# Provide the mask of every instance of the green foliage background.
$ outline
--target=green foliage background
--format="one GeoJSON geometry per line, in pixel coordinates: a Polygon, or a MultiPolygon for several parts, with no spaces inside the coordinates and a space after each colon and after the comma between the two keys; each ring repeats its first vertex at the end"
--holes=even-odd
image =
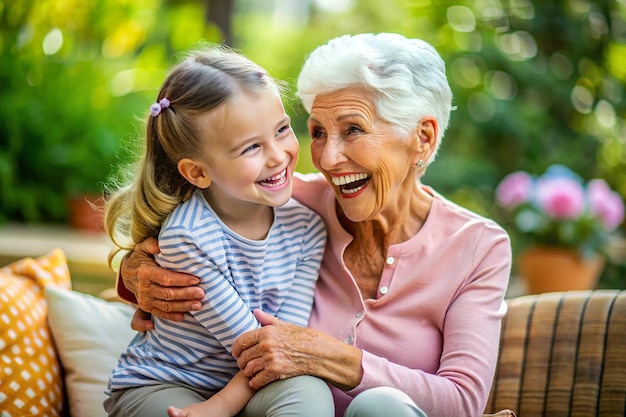
{"type": "MultiPolygon", "coordinates": [[[[493,203],[493,189],[504,175],[520,168],[537,174],[553,163],[564,163],[585,178],[604,177],[622,196],[626,196],[626,9],[625,0],[468,0],[464,1],[394,0],[347,0],[334,2],[348,5],[344,10],[331,12],[315,5],[327,2],[270,0],[234,0],[233,45],[278,77],[293,84],[306,54],[332,37],[348,33],[390,31],[427,40],[435,46],[447,62],[456,108],[438,158],[424,180],[452,199],[476,211],[498,219],[500,215],[493,203]]],[[[101,192],[103,183],[116,172],[116,167],[129,161],[142,139],[142,122],[165,74],[180,53],[200,41],[221,42],[224,36],[215,24],[207,21],[212,1],[194,0],[0,0],[0,222],[59,223],[67,221],[66,199],[79,192],[101,192]]],[[[300,171],[312,171],[305,127],[306,114],[293,99],[289,111],[302,146],[300,171]]],[[[624,286],[624,270],[618,258],[607,269],[605,280],[613,286],[624,286]]]]}

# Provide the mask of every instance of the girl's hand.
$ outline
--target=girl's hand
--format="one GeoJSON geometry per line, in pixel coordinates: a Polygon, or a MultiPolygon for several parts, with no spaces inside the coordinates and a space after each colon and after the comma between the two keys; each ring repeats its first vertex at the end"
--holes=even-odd
{"type": "Polygon", "coordinates": [[[131,328],[136,331],[142,332],[154,329],[154,324],[151,318],[151,314],[144,311],[139,308],[137,308],[132,318],[131,323],[131,328]]]}

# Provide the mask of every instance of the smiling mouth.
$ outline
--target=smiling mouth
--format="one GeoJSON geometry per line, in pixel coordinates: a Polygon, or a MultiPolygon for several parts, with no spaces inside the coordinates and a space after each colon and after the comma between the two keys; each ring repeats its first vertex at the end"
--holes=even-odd
{"type": "Polygon", "coordinates": [[[259,184],[266,187],[277,187],[283,185],[287,180],[287,170],[286,167],[283,171],[276,175],[265,179],[257,182],[259,184]]]}
{"type": "Polygon", "coordinates": [[[368,174],[362,173],[357,174],[353,174],[339,177],[332,177],[332,181],[335,186],[338,186],[342,194],[352,194],[356,193],[362,189],[367,183],[371,178],[368,174]]]}

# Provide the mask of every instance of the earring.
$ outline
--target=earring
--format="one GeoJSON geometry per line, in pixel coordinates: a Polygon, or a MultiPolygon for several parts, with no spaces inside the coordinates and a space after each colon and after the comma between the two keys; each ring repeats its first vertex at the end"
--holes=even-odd
{"type": "Polygon", "coordinates": [[[416,167],[420,168],[423,167],[424,164],[422,159],[421,159],[417,161],[416,166],[416,167]]]}

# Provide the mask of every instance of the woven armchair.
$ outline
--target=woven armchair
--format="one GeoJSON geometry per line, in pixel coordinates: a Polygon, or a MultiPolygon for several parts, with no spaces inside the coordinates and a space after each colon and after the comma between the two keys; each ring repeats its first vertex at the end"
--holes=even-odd
{"type": "Polygon", "coordinates": [[[626,416],[626,291],[612,290],[549,293],[523,296],[507,300],[509,309],[503,324],[498,365],[486,413],[493,413],[505,409],[513,410],[519,417],[559,416],[604,417],[626,416]]]}

